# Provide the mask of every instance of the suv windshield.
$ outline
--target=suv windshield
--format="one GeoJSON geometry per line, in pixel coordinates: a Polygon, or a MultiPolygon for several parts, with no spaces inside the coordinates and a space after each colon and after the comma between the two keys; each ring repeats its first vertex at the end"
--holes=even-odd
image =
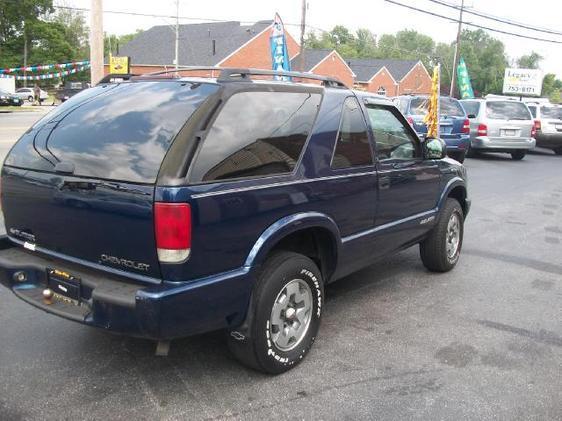
{"type": "Polygon", "coordinates": [[[541,117],[549,119],[562,119],[562,108],[554,107],[546,107],[546,106],[541,108],[541,117]]]}
{"type": "Polygon", "coordinates": [[[486,114],[487,118],[501,120],[529,120],[532,118],[530,112],[525,104],[521,102],[511,101],[488,101],[487,103],[486,114]]]}
{"type": "Polygon", "coordinates": [[[103,85],[86,90],[83,94],[75,96],[46,117],[18,141],[7,158],[6,165],[44,171],[52,171],[58,162],[74,164],[74,175],[132,182],[151,183],[155,181],[162,161],[174,137],[192,114],[209,96],[218,90],[218,85],[170,81],[160,81],[103,85]]]}
{"type": "MultiPolygon", "coordinates": [[[[465,112],[457,100],[450,98],[440,98],[440,111],[441,115],[447,116],[458,117],[465,117],[465,112]]],[[[425,97],[415,97],[411,99],[410,108],[410,113],[416,115],[426,115],[428,111],[429,98],[425,97]]]]}

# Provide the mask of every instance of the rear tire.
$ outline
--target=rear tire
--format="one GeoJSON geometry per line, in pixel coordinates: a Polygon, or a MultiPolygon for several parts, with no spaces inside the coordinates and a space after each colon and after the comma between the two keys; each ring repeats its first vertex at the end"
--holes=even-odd
{"type": "Polygon", "coordinates": [[[467,150],[465,156],[469,158],[473,158],[477,156],[477,151],[474,149],[469,145],[467,150]]]}
{"type": "Polygon", "coordinates": [[[521,150],[517,150],[510,153],[513,160],[522,160],[526,155],[526,151],[521,150]]]}
{"type": "Polygon", "coordinates": [[[562,147],[561,147],[554,149],[554,153],[557,155],[562,155],[562,147]]]}
{"type": "Polygon", "coordinates": [[[463,211],[458,201],[452,198],[448,198],[442,210],[437,224],[426,239],[420,243],[420,256],[424,265],[428,270],[436,272],[447,272],[454,268],[459,259],[463,241],[464,227],[464,216],[463,211]]]}
{"type": "Polygon", "coordinates": [[[27,98],[28,102],[34,102],[34,97],[32,96],[30,96],[27,98]]]}
{"type": "Polygon", "coordinates": [[[240,362],[256,370],[271,374],[280,374],[296,366],[306,355],[314,343],[320,324],[324,295],[321,272],[313,261],[307,257],[296,253],[283,251],[276,253],[267,259],[254,289],[248,318],[250,325],[246,328],[247,336],[235,330],[228,336],[229,349],[240,362]]]}

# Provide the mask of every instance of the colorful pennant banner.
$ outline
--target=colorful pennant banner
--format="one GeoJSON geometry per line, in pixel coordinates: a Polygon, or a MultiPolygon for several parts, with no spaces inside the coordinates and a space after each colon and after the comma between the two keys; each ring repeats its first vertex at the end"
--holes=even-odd
{"type": "Polygon", "coordinates": [[[30,75],[26,76],[20,75],[14,75],[0,74],[0,78],[14,78],[17,80],[42,80],[49,79],[58,78],[86,70],[91,67],[89,63],[85,65],[79,66],[69,70],[65,70],[60,72],[51,73],[38,75],[30,75]]]}
{"type": "Polygon", "coordinates": [[[89,65],[89,60],[85,60],[83,61],[67,63],[51,64],[35,66],[8,68],[0,69],[0,74],[7,74],[19,72],[33,72],[49,70],[56,69],[65,69],[71,67],[76,68],[82,66],[89,65]]]}

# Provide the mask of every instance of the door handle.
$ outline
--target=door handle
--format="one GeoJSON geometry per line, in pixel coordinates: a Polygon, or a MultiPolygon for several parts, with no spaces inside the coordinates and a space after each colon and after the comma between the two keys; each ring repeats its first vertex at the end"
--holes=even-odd
{"type": "Polygon", "coordinates": [[[411,167],[416,163],[414,162],[409,161],[407,162],[399,162],[391,164],[392,168],[395,169],[403,169],[411,167]]]}

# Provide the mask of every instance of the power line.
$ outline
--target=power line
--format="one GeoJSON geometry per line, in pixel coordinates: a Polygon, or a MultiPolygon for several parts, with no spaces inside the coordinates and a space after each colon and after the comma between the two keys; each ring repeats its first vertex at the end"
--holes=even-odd
{"type": "MultiPolygon", "coordinates": [[[[482,25],[475,24],[470,22],[463,21],[463,24],[469,26],[503,34],[517,37],[527,39],[558,44],[562,44],[562,41],[555,40],[535,37],[516,33],[493,28],[482,25]]],[[[393,0],[383,0],[389,3],[393,4],[416,11],[422,13],[437,17],[454,22],[459,22],[459,20],[457,19],[419,8],[401,3],[393,0]]]]}
{"type": "MultiPolygon", "coordinates": [[[[557,35],[562,35],[562,32],[556,31],[551,29],[538,27],[514,21],[506,18],[502,18],[489,14],[473,9],[466,9],[465,7],[464,13],[470,14],[494,21],[513,26],[519,27],[530,30],[540,32],[557,35]]],[[[440,0],[428,0],[428,1],[458,10],[460,10],[459,6],[440,0]]]]}
{"type": "MultiPolygon", "coordinates": [[[[182,16],[158,14],[135,12],[112,10],[104,10],[103,13],[112,14],[116,14],[133,16],[146,17],[170,19],[176,19],[206,22],[220,23],[233,22],[233,20],[206,18],[202,18],[182,16]]],[[[90,9],[86,8],[67,6],[53,5],[54,8],[84,12],[90,12],[90,9]]],[[[244,24],[253,24],[260,23],[260,21],[252,21],[234,20],[237,22],[244,24]]],[[[301,23],[284,23],[284,25],[289,26],[301,27],[301,23]]],[[[306,26],[313,29],[322,29],[312,27],[309,25],[306,26]]]]}

